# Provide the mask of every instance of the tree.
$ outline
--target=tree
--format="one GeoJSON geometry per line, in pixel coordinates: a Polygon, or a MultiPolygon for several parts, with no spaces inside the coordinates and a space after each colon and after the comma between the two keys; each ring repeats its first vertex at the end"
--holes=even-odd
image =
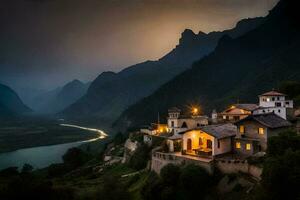
{"type": "Polygon", "coordinates": [[[160,175],[164,184],[168,186],[177,186],[181,172],[180,166],[179,168],[178,166],[171,164],[169,164],[165,166],[161,169],[160,175]]]}
{"type": "Polygon", "coordinates": [[[271,137],[268,142],[268,148],[267,152],[268,156],[278,156],[284,154],[287,149],[290,149],[294,151],[299,150],[300,150],[300,136],[298,136],[296,132],[291,131],[288,131],[280,133],[279,134],[278,136],[271,137]]]}
{"type": "Polygon", "coordinates": [[[201,199],[201,198],[204,199],[207,193],[208,188],[211,186],[211,178],[207,171],[203,168],[199,166],[193,165],[187,165],[187,166],[183,168],[180,178],[180,183],[182,188],[184,192],[184,196],[191,198],[196,196],[201,199]]]}
{"type": "Polygon", "coordinates": [[[76,168],[81,166],[87,162],[87,161],[91,159],[91,157],[86,153],[81,150],[82,149],[76,148],[70,148],[72,149],[68,149],[68,151],[63,155],[63,159],[64,163],[72,168],[76,168]]]}
{"type": "Polygon", "coordinates": [[[137,170],[139,170],[144,169],[147,165],[147,163],[149,158],[149,154],[151,149],[146,145],[143,144],[136,149],[134,153],[131,157],[129,162],[129,166],[137,170]]]}
{"type": "Polygon", "coordinates": [[[28,173],[32,172],[33,168],[34,169],[32,165],[26,163],[26,164],[23,165],[21,172],[24,173],[28,173]]]}
{"type": "Polygon", "coordinates": [[[157,200],[161,199],[161,192],[163,189],[163,185],[161,179],[155,172],[151,171],[141,191],[141,194],[144,200],[157,200]]]}
{"type": "Polygon", "coordinates": [[[298,187],[300,183],[300,150],[296,151],[289,149],[282,155],[274,157],[270,157],[265,161],[263,170],[262,179],[262,185],[268,195],[264,195],[272,200],[281,199],[300,199],[300,191],[298,187]]]}

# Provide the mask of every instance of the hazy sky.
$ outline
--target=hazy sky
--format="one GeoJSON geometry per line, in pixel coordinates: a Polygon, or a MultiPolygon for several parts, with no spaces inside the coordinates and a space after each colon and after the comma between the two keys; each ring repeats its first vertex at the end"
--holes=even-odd
{"type": "Polygon", "coordinates": [[[197,32],[201,31],[207,32],[232,28],[239,19],[258,16],[265,16],[278,0],[0,0],[0,80],[11,85],[21,85],[25,87],[32,87],[41,88],[54,87],[76,78],[86,81],[91,80],[104,71],[118,71],[126,67],[139,62],[158,59],[175,47],[182,31],[187,27],[197,32]]]}

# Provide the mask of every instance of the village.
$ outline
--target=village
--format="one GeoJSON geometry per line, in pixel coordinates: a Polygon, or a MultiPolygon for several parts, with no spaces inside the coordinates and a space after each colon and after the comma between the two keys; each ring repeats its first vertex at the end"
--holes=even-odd
{"type": "Polygon", "coordinates": [[[248,162],[250,158],[258,159],[266,154],[269,138],[277,135],[281,132],[292,128],[292,123],[288,120],[294,118],[293,100],[288,100],[286,95],[273,90],[258,96],[259,100],[259,104],[237,104],[231,105],[222,112],[213,111],[211,117],[200,115],[197,107],[191,109],[190,115],[184,115],[180,109],[175,107],[169,109],[168,112],[167,124],[154,123],[147,127],[139,129],[142,135],[143,133],[144,143],[151,145],[152,141],[157,138],[165,140],[166,148],[159,147],[152,150],[151,169],[159,174],[162,168],[168,164],[173,164],[177,165],[186,164],[193,164],[201,166],[211,173],[217,168],[224,173],[234,173],[243,172],[251,175],[259,180],[263,169],[248,162]]]}

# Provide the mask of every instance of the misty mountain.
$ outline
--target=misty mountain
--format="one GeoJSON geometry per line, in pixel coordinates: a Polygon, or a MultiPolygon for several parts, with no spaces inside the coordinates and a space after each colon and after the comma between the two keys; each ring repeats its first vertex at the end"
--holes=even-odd
{"type": "Polygon", "coordinates": [[[99,75],[91,84],[86,95],[66,109],[61,114],[68,117],[91,117],[91,116],[108,120],[114,120],[129,106],[135,103],[139,100],[151,94],[159,87],[177,75],[189,68],[193,62],[207,55],[214,50],[219,40],[224,34],[228,34],[232,37],[237,37],[253,29],[263,22],[264,18],[257,18],[253,19],[248,19],[240,21],[234,29],[221,32],[214,32],[207,34],[201,32],[196,35],[192,30],[186,29],[182,34],[179,43],[172,51],[157,61],[147,61],[127,68],[118,73],[110,72],[105,72],[99,75]]]}
{"type": "Polygon", "coordinates": [[[300,59],[299,55],[300,51],[300,22],[295,1],[291,0],[283,0],[268,14],[264,23],[255,29],[235,39],[228,35],[222,36],[214,52],[195,63],[192,68],[187,70],[170,81],[161,87],[151,95],[140,101],[126,110],[115,125],[122,127],[129,125],[134,127],[142,124],[146,124],[155,121],[158,112],[165,117],[168,107],[177,106],[184,109],[189,105],[200,105],[204,113],[209,114],[215,108],[220,111],[230,104],[238,101],[246,103],[253,102],[257,102],[257,95],[277,87],[282,82],[288,80],[300,80],[300,59]]]}
{"type": "Polygon", "coordinates": [[[61,87],[59,87],[53,90],[45,92],[37,97],[32,101],[33,109],[38,112],[41,113],[48,113],[53,114],[58,112],[61,111],[75,102],[79,99],[84,95],[85,95],[89,86],[89,83],[85,84],[78,80],[74,80],[61,87]]]}
{"type": "Polygon", "coordinates": [[[22,102],[22,101],[17,94],[17,93],[7,86],[0,83],[0,117],[4,117],[9,116],[23,114],[30,112],[32,111],[22,102]]]}

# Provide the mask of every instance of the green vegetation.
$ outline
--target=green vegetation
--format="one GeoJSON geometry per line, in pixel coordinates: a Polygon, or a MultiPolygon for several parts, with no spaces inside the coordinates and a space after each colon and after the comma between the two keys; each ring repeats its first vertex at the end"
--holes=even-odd
{"type": "Polygon", "coordinates": [[[300,199],[300,192],[298,186],[300,183],[300,136],[295,133],[291,132],[283,132],[278,136],[271,138],[269,143],[268,150],[267,158],[264,164],[263,172],[262,177],[262,183],[263,191],[261,195],[261,199],[300,199]]]}

